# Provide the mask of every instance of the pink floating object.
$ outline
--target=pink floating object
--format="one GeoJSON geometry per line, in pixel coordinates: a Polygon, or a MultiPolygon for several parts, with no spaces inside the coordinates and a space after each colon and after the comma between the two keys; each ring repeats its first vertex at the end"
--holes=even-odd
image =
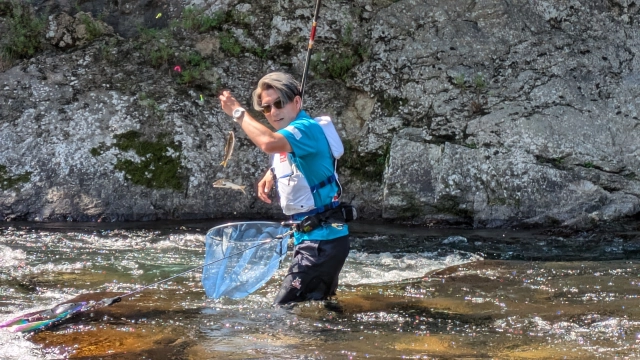
{"type": "Polygon", "coordinates": [[[179,66],[175,66],[174,69],[174,71],[181,72],[181,67],[179,66]]]}

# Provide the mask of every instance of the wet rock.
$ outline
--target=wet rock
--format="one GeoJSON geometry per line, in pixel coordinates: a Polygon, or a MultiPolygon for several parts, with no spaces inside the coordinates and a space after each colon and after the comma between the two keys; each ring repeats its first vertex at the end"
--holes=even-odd
{"type": "Polygon", "coordinates": [[[467,241],[467,239],[461,236],[451,236],[442,241],[442,244],[457,244],[466,243],[467,241]]]}
{"type": "MultiPolygon", "coordinates": [[[[313,66],[304,106],[313,114],[329,114],[351,150],[337,167],[347,196],[358,206],[361,217],[427,225],[460,225],[501,229],[512,225],[559,226],[586,229],[640,212],[639,74],[638,35],[632,25],[639,15],[637,6],[626,2],[568,1],[525,3],[477,2],[357,1],[346,10],[342,2],[324,1],[313,63],[329,66],[331,54],[356,56],[354,64],[341,76],[333,77],[313,66]]],[[[275,216],[280,210],[210,189],[211,180],[223,175],[210,159],[219,149],[229,118],[219,113],[213,94],[219,85],[231,88],[247,103],[252,84],[268,70],[285,69],[300,77],[306,56],[306,39],[314,7],[303,1],[242,3],[227,1],[82,1],[76,14],[67,0],[32,2],[42,13],[46,4],[56,11],[49,21],[48,40],[64,52],[42,54],[0,74],[1,163],[14,173],[33,172],[32,180],[21,188],[0,193],[1,219],[139,219],[207,217],[241,213],[252,216],[275,216]],[[182,148],[184,190],[145,189],[113,167],[119,161],[141,161],[133,152],[118,151],[113,136],[136,130],[152,138],[162,129],[182,148]],[[208,16],[217,12],[236,14],[218,28],[204,33],[176,30],[169,38],[143,44],[114,37],[91,42],[92,24],[109,34],[99,17],[122,37],[135,37],[139,28],[162,29],[178,17],[183,6],[199,6],[208,16]],[[170,69],[195,52],[212,66],[194,79],[184,80],[170,69]],[[222,35],[231,36],[243,47],[237,56],[223,51],[222,35]],[[161,43],[173,58],[150,65],[151,55],[161,43]],[[71,203],[44,200],[60,191],[71,203]]],[[[264,156],[240,135],[233,177],[249,184],[264,173],[264,156]]]]}

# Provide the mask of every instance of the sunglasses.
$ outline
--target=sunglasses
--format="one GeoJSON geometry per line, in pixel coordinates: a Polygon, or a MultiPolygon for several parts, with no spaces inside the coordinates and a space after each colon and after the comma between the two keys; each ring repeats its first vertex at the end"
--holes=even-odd
{"type": "Polygon", "coordinates": [[[280,98],[273,103],[274,104],[268,105],[264,105],[262,106],[262,110],[263,114],[270,114],[273,106],[274,107],[277,109],[281,109],[285,106],[280,98]]]}

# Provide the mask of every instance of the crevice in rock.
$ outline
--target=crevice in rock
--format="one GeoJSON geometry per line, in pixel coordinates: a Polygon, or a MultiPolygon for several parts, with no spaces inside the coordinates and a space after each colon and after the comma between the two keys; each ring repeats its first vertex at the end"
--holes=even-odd
{"type": "Polygon", "coordinates": [[[564,171],[568,170],[568,169],[567,165],[563,163],[564,161],[568,156],[562,157],[558,157],[550,158],[539,155],[534,155],[537,161],[542,164],[547,164],[559,170],[563,170],[564,171]]]}

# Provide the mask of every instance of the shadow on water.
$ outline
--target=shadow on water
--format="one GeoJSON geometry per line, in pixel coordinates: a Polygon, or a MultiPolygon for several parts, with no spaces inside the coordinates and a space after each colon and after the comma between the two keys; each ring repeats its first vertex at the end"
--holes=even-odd
{"type": "MultiPolygon", "coordinates": [[[[545,359],[637,358],[640,352],[640,263],[637,256],[640,248],[640,228],[637,223],[618,224],[588,231],[568,231],[564,229],[516,230],[428,229],[358,223],[353,226],[352,251],[343,270],[337,298],[326,302],[310,302],[282,308],[270,305],[285,269],[281,269],[264,287],[244,299],[206,299],[198,272],[144,291],[111,306],[79,314],[52,329],[29,335],[0,333],[0,359],[215,359],[265,359],[402,358],[443,359],[478,358],[545,359]]],[[[129,291],[201,264],[204,254],[204,232],[222,222],[175,222],[158,224],[6,224],[0,232],[0,320],[65,301],[99,300],[129,291]]]]}

